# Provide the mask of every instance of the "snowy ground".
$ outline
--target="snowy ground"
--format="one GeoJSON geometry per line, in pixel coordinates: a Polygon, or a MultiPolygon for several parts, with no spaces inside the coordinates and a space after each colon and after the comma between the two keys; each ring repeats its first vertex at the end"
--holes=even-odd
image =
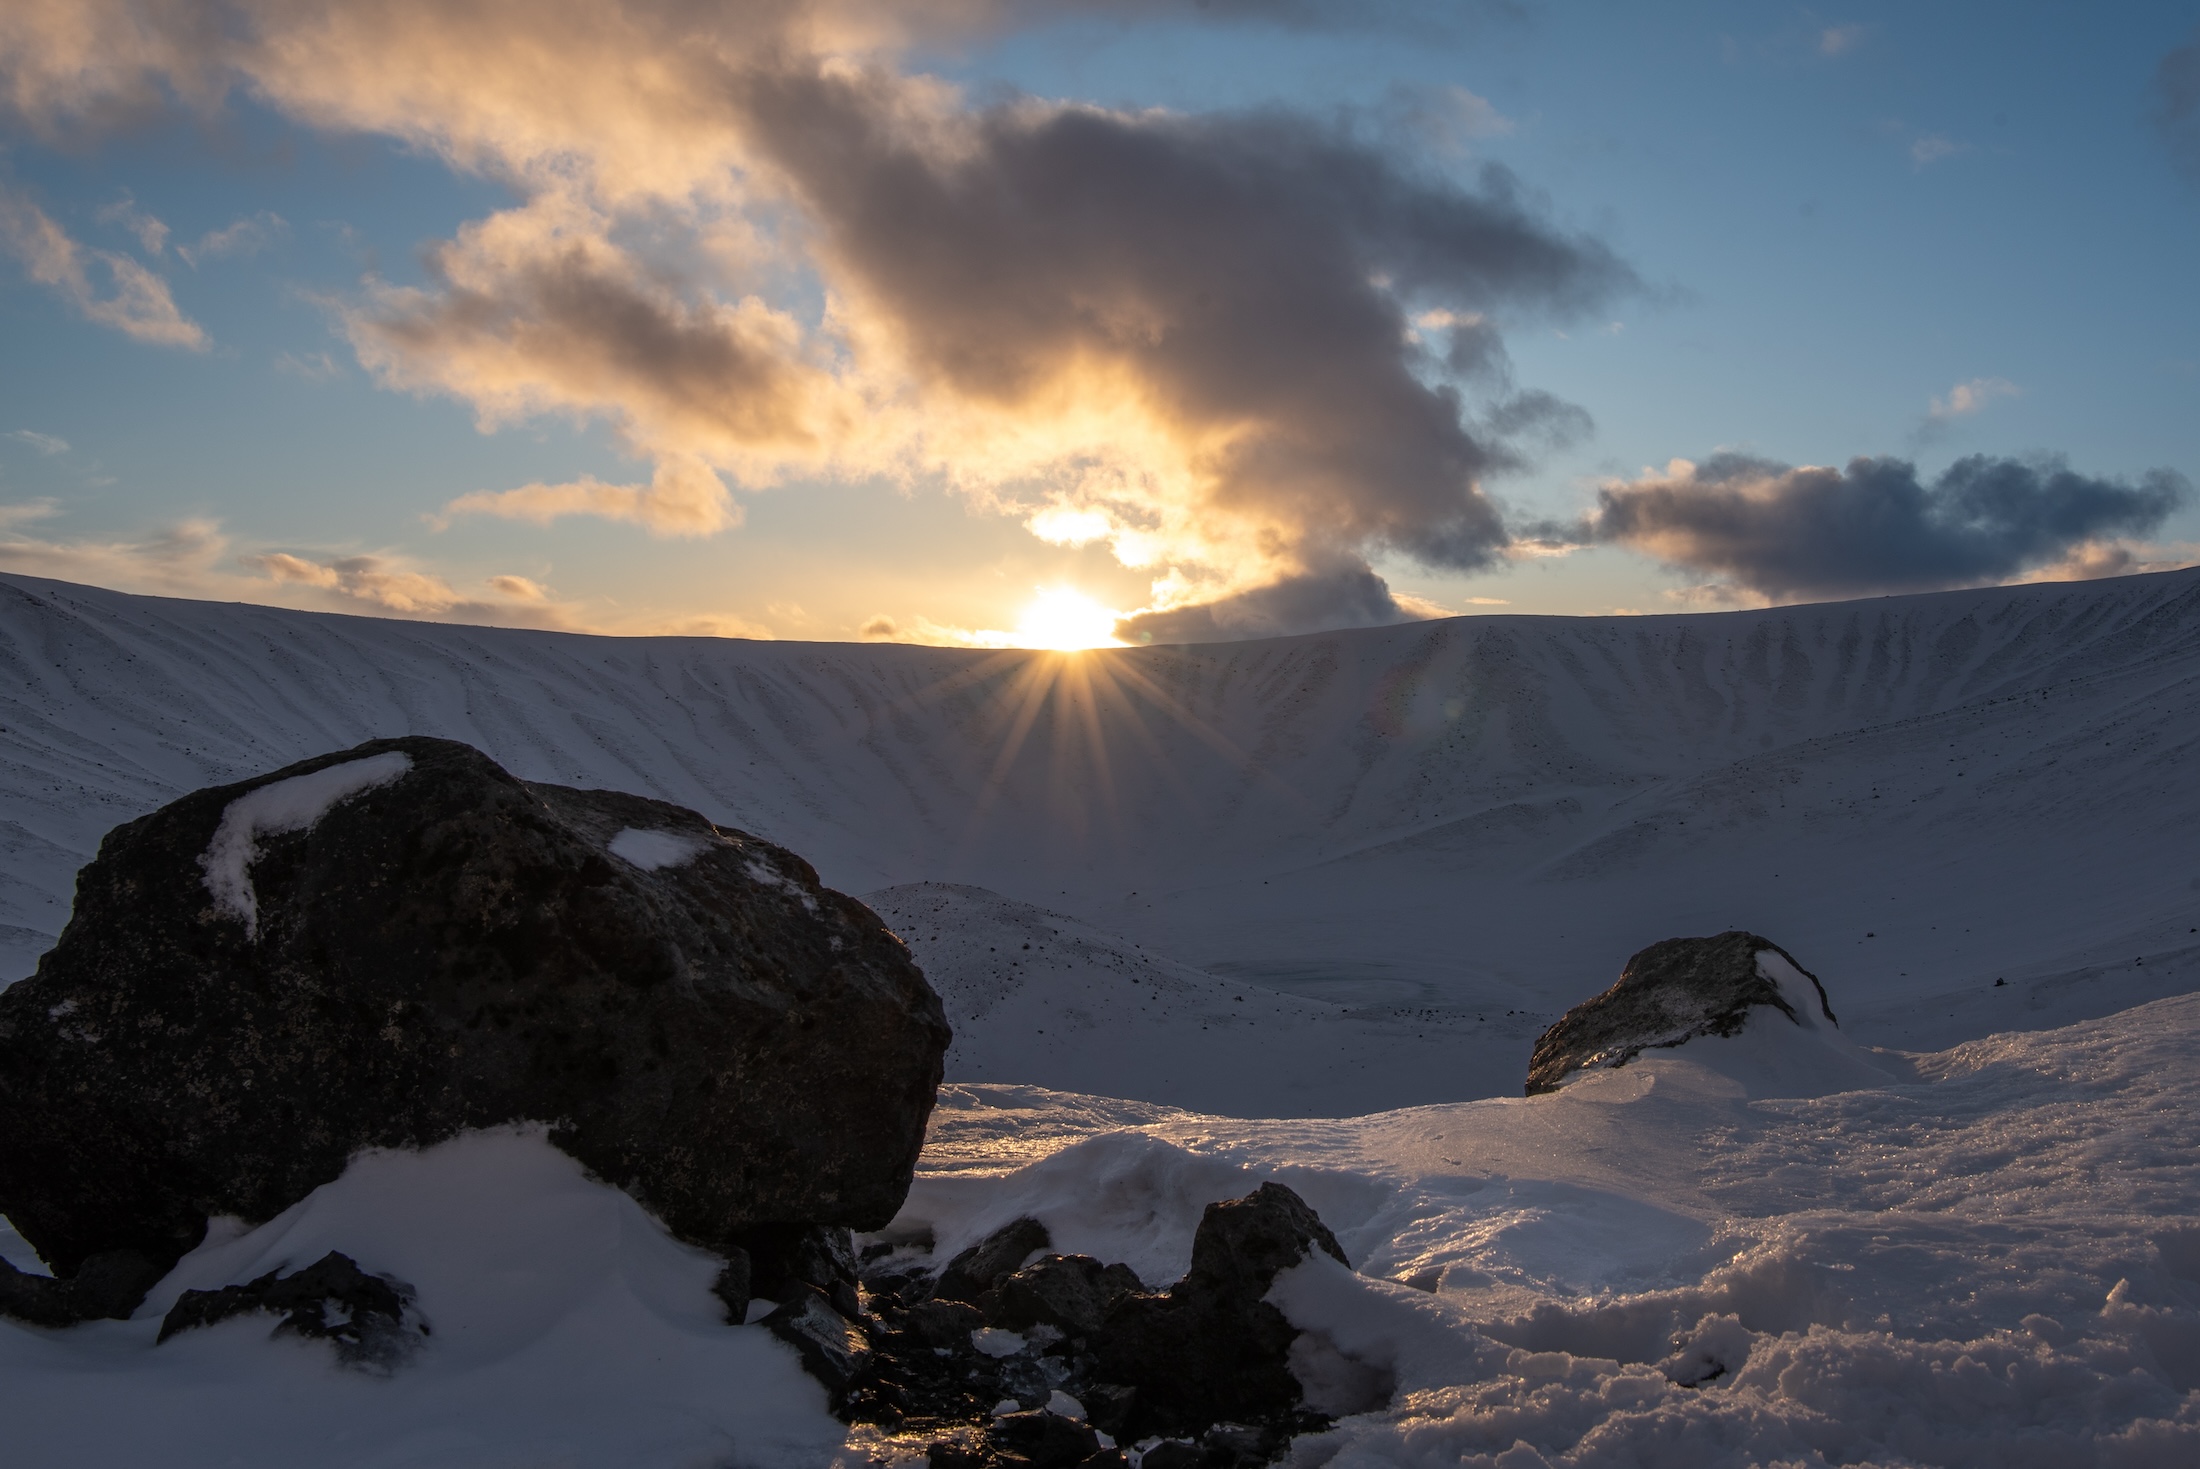
{"type": "MultiPolygon", "coordinates": [[[[1308,1266],[1278,1299],[1332,1344],[1325,1393],[1390,1374],[1398,1400],[1299,1447],[1305,1465],[2168,1464],[2200,1463],[2200,777],[2200,572],[1768,611],[1641,619],[1488,618],[1251,644],[1072,657],[909,648],[596,639],[171,602],[0,576],[0,979],[24,974],[65,920],[71,877],[106,829],[192,788],[400,731],[466,738],[523,776],[652,793],[790,845],[888,916],[944,994],[958,1037],[907,1226],[932,1225],[944,1250],[1024,1210],[1048,1219],[1059,1242],[1172,1279],[1203,1204],[1281,1177],[1335,1226],[1360,1274],[1308,1266]],[[1694,1044],[1530,1101],[1518,1097],[1533,1036],[1651,940],[1732,926],[1769,934],[1820,975],[1859,1055],[1779,1032],[1694,1044]]],[[[0,1412],[10,1464],[795,1465],[859,1462],[784,1349],[716,1320],[707,1264],[527,1134],[466,1139],[418,1157],[371,1156],[295,1211],[194,1255],[135,1320],[56,1334],[0,1324],[0,1412]],[[394,1376],[370,1379],[245,1320],[153,1347],[158,1313],[179,1289],[307,1262],[333,1247],[414,1284],[437,1334],[394,1376]]]]}
{"type": "MultiPolygon", "coordinates": [[[[940,1256],[1027,1212],[1046,1221],[1059,1248],[1127,1262],[1152,1284],[1183,1272],[1201,1207],[1276,1178],[1299,1190],[1335,1229],[1358,1273],[1318,1260],[1283,1278],[1273,1298],[1319,1342],[1306,1374],[1339,1410],[1364,1406],[1369,1385],[1395,1386],[1395,1401],[1296,1445],[1295,1465],[1706,1468],[1731,1465],[2187,1465],[2200,1453],[2200,1000],[2187,996],[2065,1029],[1997,1037],[1929,1056],[1878,1056],[1885,1084],[1806,1098],[1767,1094],[1853,1082],[1855,1062],[1769,1013],[1733,1041],[1698,1041],[1540,1097],[1434,1105],[1348,1119],[1242,1120],[1028,1087],[961,1085],[945,1089],[917,1187],[891,1236],[933,1231],[940,1256]]],[[[49,1333],[0,1324],[0,1399],[13,1463],[243,1466],[318,1465],[858,1465],[869,1455],[823,1415],[823,1395],[761,1329],[719,1325],[710,1264],[528,1132],[473,1136],[420,1155],[371,1154],[296,1209],[248,1234],[221,1232],[166,1281],[137,1320],[49,1333]],[[159,1315],[179,1291],[308,1263],[332,1247],[414,1284],[434,1334],[387,1379],[338,1368],[324,1346],[269,1338],[263,1317],[152,1343],[159,1315]]]]}

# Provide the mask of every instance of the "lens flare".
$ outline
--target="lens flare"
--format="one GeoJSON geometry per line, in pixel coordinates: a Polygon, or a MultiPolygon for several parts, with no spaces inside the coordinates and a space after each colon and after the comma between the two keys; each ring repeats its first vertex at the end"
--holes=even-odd
{"type": "Polygon", "coordinates": [[[1113,629],[1121,613],[1106,607],[1084,593],[1068,587],[1041,588],[1036,596],[1023,610],[1011,639],[1014,646],[1070,651],[1102,647],[1122,646],[1113,629]]]}

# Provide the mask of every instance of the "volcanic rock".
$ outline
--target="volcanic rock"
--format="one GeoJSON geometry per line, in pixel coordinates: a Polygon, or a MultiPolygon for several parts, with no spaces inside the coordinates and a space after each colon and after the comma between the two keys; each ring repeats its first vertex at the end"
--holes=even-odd
{"type": "Polygon", "coordinates": [[[1320,1429],[1330,1420],[1308,1409],[1290,1363],[1297,1331],[1265,1297],[1278,1274],[1321,1251],[1343,1262],[1335,1237],[1290,1189],[1271,1182],[1244,1199],[1208,1206],[1195,1237],[1191,1271],[1166,1291],[1147,1292],[1128,1268],[1080,1256],[1051,1255],[1014,1268],[1047,1239],[1038,1221],[1020,1220],[956,1256],[942,1273],[940,1294],[896,1268],[867,1276],[874,1317],[871,1354],[841,1402],[844,1416],[928,1441],[929,1461],[939,1469],[998,1469],[1041,1462],[1101,1466],[1128,1462],[1106,1443],[1170,1437],[1185,1464],[1262,1465],[1279,1457],[1296,1434],[1320,1429]],[[947,1299],[944,1289],[951,1274],[976,1303],[947,1299]],[[1006,1399],[1016,1411],[993,1412],[1006,1399]]]}
{"type": "Polygon", "coordinates": [[[0,1208],[64,1281],[133,1252],[161,1272],[200,1240],[211,1213],[264,1221],[331,1179],[364,1147],[425,1147],[467,1128],[546,1121],[552,1142],[651,1209],[678,1238],[732,1256],[760,1242],[758,1264],[783,1276],[853,1276],[852,1257],[812,1269],[834,1241],[803,1238],[811,1226],[882,1227],[905,1199],[949,1036],[940,1005],[900,942],[860,903],[827,889],[794,853],[662,801],[522,782],[462,743],[408,737],[375,741],[235,785],[203,790],[112,831],[79,877],[74,915],[34,976],[0,992],[0,1208]]]}
{"type": "Polygon", "coordinates": [[[864,1331],[840,1313],[822,1292],[800,1286],[789,1299],[764,1318],[763,1326],[795,1347],[807,1372],[825,1385],[837,1404],[861,1370],[871,1349],[864,1331]]]}
{"type": "Polygon", "coordinates": [[[1730,931],[1711,937],[1667,939],[1643,949],[1629,959],[1618,981],[1608,990],[1572,1008],[1540,1036],[1533,1051],[1525,1089],[1528,1096],[1551,1092],[1580,1070],[1623,1066],[1647,1048],[1675,1047],[1702,1036],[1739,1035],[1757,1006],[1769,1007],[1800,1024],[1796,1001],[1807,1004],[1812,996],[1793,984],[1784,992],[1778,976],[1766,973],[1768,962],[1783,964],[1808,983],[1826,1023],[1836,1023],[1821,983],[1774,942],[1748,932],[1730,931]]]}
{"type": "Polygon", "coordinates": [[[1191,1270],[1165,1293],[1125,1297],[1110,1311],[1096,1347],[1096,1377],[1136,1388],[1136,1402],[1127,1427],[1135,1437],[1203,1430],[1219,1420],[1240,1423],[1286,1418],[1300,1407],[1304,1391],[1287,1366],[1289,1349],[1298,1332],[1266,1297],[1277,1273],[1302,1263],[1317,1249],[1348,1264],[1332,1233],[1292,1190],[1270,1181],[1245,1198],[1208,1205],[1195,1235],[1191,1270]]]}
{"type": "Polygon", "coordinates": [[[186,1290],[166,1314],[156,1340],[163,1343],[179,1332],[258,1311],[283,1315],[273,1332],[333,1342],[341,1360],[350,1365],[386,1369],[407,1355],[427,1328],[409,1329],[405,1316],[414,1293],[409,1286],[364,1271],[349,1257],[333,1250],[312,1265],[286,1276],[274,1270],[247,1283],[210,1290],[186,1290]]]}
{"type": "Polygon", "coordinates": [[[1008,1224],[953,1258],[941,1273],[932,1294],[939,1299],[977,1302],[981,1296],[1023,1265],[1025,1260],[1051,1243],[1047,1228],[1036,1219],[1022,1218],[1008,1224]]]}
{"type": "Polygon", "coordinates": [[[1129,1267],[1120,1263],[1105,1265],[1089,1257],[1048,1255],[1001,1280],[985,1298],[990,1324],[1020,1332],[1045,1324],[1071,1336],[1094,1336],[1102,1330],[1109,1309],[1122,1299],[1142,1291],[1142,1282],[1129,1267]]]}

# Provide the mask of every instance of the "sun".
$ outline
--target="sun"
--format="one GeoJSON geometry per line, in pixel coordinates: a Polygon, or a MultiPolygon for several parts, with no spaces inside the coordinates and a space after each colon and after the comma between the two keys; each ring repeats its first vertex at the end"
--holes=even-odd
{"type": "Polygon", "coordinates": [[[1113,632],[1120,613],[1104,606],[1086,594],[1066,586],[1039,589],[1037,596],[1024,607],[1011,639],[1015,646],[1070,651],[1122,645],[1113,632]]]}

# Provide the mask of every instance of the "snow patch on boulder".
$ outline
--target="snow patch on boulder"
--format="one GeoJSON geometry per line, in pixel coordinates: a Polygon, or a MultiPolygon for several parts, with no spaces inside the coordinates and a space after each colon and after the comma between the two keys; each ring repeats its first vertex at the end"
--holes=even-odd
{"type": "MultiPolygon", "coordinates": [[[[644,871],[652,871],[683,866],[695,859],[708,845],[701,838],[662,830],[650,830],[628,827],[619,831],[607,845],[611,854],[644,871]]],[[[780,885],[775,877],[774,886],[780,885]]]]}
{"type": "Polygon", "coordinates": [[[248,935],[257,935],[258,898],[248,872],[259,853],[258,838],[309,830],[333,807],[364,792],[397,781],[413,767],[408,755],[393,751],[339,764],[261,786],[231,801],[199,862],[207,889],[218,908],[244,921],[248,935]]]}

